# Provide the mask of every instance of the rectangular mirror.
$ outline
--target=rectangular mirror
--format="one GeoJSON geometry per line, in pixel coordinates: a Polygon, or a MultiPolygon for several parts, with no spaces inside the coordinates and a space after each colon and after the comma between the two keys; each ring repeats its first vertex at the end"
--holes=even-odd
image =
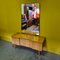
{"type": "Polygon", "coordinates": [[[26,32],[35,33],[37,35],[39,35],[40,29],[40,12],[39,3],[34,3],[32,4],[22,4],[21,7],[22,10],[21,15],[21,30],[25,32],[26,34],[26,32]]]}

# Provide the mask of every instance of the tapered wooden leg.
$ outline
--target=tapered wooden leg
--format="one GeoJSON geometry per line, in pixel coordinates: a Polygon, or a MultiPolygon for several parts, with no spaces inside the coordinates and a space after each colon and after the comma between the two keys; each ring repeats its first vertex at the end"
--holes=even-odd
{"type": "Polygon", "coordinates": [[[38,55],[41,55],[41,53],[42,52],[38,51],[38,55]]]}
{"type": "Polygon", "coordinates": [[[38,55],[42,55],[43,51],[38,51],[38,55]]]}

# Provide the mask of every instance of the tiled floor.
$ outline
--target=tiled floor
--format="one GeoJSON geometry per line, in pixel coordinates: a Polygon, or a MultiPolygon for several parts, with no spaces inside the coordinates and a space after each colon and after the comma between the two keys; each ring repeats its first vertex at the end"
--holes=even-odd
{"type": "Polygon", "coordinates": [[[27,48],[22,47],[18,47],[14,48],[11,43],[0,40],[0,60],[60,60],[60,56],[49,52],[43,52],[43,54],[42,55],[38,55],[35,53],[36,52],[32,50],[27,48]]]}

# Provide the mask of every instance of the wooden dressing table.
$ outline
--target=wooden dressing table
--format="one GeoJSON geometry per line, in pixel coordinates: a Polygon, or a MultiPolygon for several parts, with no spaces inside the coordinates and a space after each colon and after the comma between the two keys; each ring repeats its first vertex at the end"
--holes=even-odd
{"type": "Polygon", "coordinates": [[[34,49],[35,50],[39,51],[39,53],[43,50],[44,38],[45,37],[40,36],[27,33],[17,33],[13,35],[12,38],[12,43],[15,47],[15,45],[23,46],[34,49]]]}

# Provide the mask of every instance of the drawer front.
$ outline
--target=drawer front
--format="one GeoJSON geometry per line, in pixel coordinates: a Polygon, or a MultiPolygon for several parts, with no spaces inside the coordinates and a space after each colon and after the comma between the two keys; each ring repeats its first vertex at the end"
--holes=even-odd
{"type": "Polygon", "coordinates": [[[13,38],[12,41],[13,44],[19,45],[19,39],[17,38],[13,38]]]}
{"type": "Polygon", "coordinates": [[[24,46],[29,47],[29,40],[24,39],[20,39],[20,45],[24,46]]]}
{"type": "Polygon", "coordinates": [[[26,43],[25,39],[20,39],[20,45],[23,45],[23,47],[26,43]]]}
{"type": "Polygon", "coordinates": [[[42,49],[42,44],[34,42],[33,42],[32,46],[34,46],[32,48],[36,50],[37,50],[41,51],[42,49]]]}
{"type": "Polygon", "coordinates": [[[24,41],[26,42],[25,45],[27,47],[29,47],[29,40],[24,41]]]}
{"type": "Polygon", "coordinates": [[[20,39],[20,45],[32,48],[32,42],[30,40],[24,39],[20,39]]]}

